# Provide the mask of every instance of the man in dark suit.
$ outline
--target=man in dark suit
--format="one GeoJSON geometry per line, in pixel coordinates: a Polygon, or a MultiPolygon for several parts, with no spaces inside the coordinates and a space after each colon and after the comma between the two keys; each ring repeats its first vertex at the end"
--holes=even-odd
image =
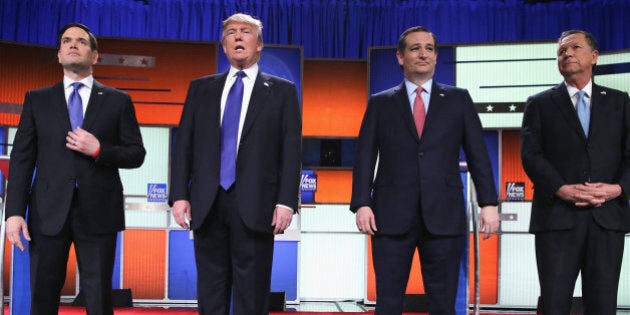
{"type": "Polygon", "coordinates": [[[285,80],[260,72],[257,63],[263,48],[262,23],[251,16],[238,13],[223,21],[222,42],[223,49],[231,65],[229,71],[196,79],[191,82],[181,119],[175,147],[169,200],[173,203],[173,215],[178,225],[194,230],[195,257],[198,275],[198,305],[200,314],[229,314],[231,299],[233,299],[233,315],[268,315],[274,240],[274,234],[282,233],[290,224],[293,214],[297,211],[301,165],[301,114],[295,85],[285,80]]]}
{"type": "Polygon", "coordinates": [[[11,152],[6,209],[8,240],[24,251],[20,233],[30,242],[31,314],[57,314],[60,295],[65,278],[70,245],[74,242],[80,273],[80,288],[85,294],[88,314],[113,314],[111,295],[117,233],[125,228],[123,190],[118,168],[137,168],[143,163],[145,152],[133,105],[128,94],[97,82],[92,75],[93,65],[98,61],[97,40],[85,25],[74,23],[65,26],[59,33],[58,59],[63,68],[63,82],[26,93],[23,109],[11,152]],[[28,227],[25,219],[28,206],[28,227]]]}
{"type": "Polygon", "coordinates": [[[427,28],[417,26],[407,30],[400,36],[396,56],[406,78],[401,85],[374,95],[370,97],[358,138],[354,168],[351,210],[356,213],[356,223],[359,230],[372,236],[373,260],[376,278],[376,315],[402,314],[404,296],[415,249],[419,249],[425,291],[427,295],[430,314],[455,314],[455,301],[458,283],[460,259],[468,230],[468,224],[459,164],[461,147],[464,151],[469,168],[476,186],[481,207],[480,224],[487,237],[498,230],[497,198],[490,161],[483,136],[482,127],[468,91],[433,82],[437,53],[437,39],[427,28]]]}
{"type": "Polygon", "coordinates": [[[579,30],[563,32],[558,41],[557,60],[558,68],[564,79],[563,83],[531,97],[527,100],[522,127],[522,160],[524,168],[534,185],[530,232],[535,234],[536,255],[541,292],[542,314],[569,314],[573,292],[578,273],[582,273],[582,289],[585,314],[616,314],[617,292],[624,247],[624,233],[630,231],[630,211],[627,194],[630,188],[630,101],[627,93],[594,84],[592,80],[593,69],[599,54],[596,40],[590,33],[579,30]]]}

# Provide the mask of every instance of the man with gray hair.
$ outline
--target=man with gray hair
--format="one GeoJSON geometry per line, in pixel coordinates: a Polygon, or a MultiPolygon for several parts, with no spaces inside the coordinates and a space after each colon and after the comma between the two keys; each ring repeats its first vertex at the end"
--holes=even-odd
{"type": "Polygon", "coordinates": [[[295,85],[291,82],[259,71],[258,62],[263,46],[261,21],[240,12],[223,21],[222,46],[231,66],[227,72],[198,78],[191,82],[181,119],[177,136],[172,169],[169,201],[172,205],[174,218],[181,227],[193,230],[195,257],[198,275],[198,302],[200,314],[228,315],[232,298],[234,315],[267,315],[269,311],[269,296],[275,234],[281,233],[290,225],[293,214],[297,211],[301,165],[301,113],[295,85]]]}

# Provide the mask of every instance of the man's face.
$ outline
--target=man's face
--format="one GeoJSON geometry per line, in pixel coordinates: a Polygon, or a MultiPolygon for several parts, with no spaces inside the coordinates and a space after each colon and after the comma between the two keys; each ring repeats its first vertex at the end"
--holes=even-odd
{"type": "Polygon", "coordinates": [[[90,69],[98,60],[98,52],[91,49],[90,41],[88,33],[83,29],[76,27],[71,27],[64,32],[61,38],[58,53],[58,62],[66,69],[76,71],[90,69]]]}
{"type": "Polygon", "coordinates": [[[263,48],[263,43],[259,40],[258,35],[254,26],[250,24],[241,22],[232,22],[227,24],[224,30],[222,42],[223,49],[231,65],[239,69],[244,69],[249,67],[258,61],[260,53],[263,48]]]}
{"type": "Polygon", "coordinates": [[[559,43],[557,54],[557,59],[559,71],[564,77],[582,73],[589,76],[592,74],[592,67],[596,64],[598,56],[598,50],[592,50],[588,43],[584,34],[576,33],[563,38],[559,43]]]}
{"type": "Polygon", "coordinates": [[[414,32],[407,35],[406,40],[407,45],[403,54],[397,51],[397,57],[399,65],[402,66],[405,77],[419,77],[428,78],[432,77],[435,71],[437,57],[437,53],[434,40],[431,34],[426,32],[414,32]]]}

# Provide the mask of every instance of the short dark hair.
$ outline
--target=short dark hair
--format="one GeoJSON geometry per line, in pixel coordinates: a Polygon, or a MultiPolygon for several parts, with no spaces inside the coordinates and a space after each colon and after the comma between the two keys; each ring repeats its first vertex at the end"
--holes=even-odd
{"type": "Polygon", "coordinates": [[[583,34],[588,44],[593,51],[598,50],[598,44],[596,38],[590,33],[582,30],[576,29],[570,29],[572,30],[563,31],[558,40],[558,42],[560,42],[565,38],[571,35],[576,34],[583,34]]]}
{"type": "Polygon", "coordinates": [[[409,28],[402,33],[398,41],[397,50],[400,54],[404,54],[404,50],[406,49],[407,45],[406,40],[407,36],[411,33],[420,32],[424,32],[428,33],[433,37],[435,49],[437,50],[437,38],[427,27],[421,26],[416,26],[409,28]]]}
{"type": "Polygon", "coordinates": [[[57,45],[59,49],[61,46],[61,40],[64,33],[70,28],[75,27],[79,28],[83,30],[87,33],[89,37],[91,50],[98,50],[98,43],[96,38],[92,32],[90,31],[88,27],[80,23],[73,22],[73,23],[66,24],[63,28],[59,31],[57,39],[57,45]]]}

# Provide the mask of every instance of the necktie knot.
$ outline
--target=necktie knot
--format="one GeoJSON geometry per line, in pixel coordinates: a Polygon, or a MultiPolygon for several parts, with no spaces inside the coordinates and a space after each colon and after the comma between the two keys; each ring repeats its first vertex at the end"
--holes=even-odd
{"type": "Polygon", "coordinates": [[[70,84],[72,85],[74,90],[72,91],[74,92],[78,92],[78,91],[83,85],[83,83],[79,82],[75,82],[70,84]]]}
{"type": "Polygon", "coordinates": [[[240,70],[242,71],[239,71],[236,73],[237,79],[241,79],[247,76],[247,75],[244,71],[240,70]]]}

